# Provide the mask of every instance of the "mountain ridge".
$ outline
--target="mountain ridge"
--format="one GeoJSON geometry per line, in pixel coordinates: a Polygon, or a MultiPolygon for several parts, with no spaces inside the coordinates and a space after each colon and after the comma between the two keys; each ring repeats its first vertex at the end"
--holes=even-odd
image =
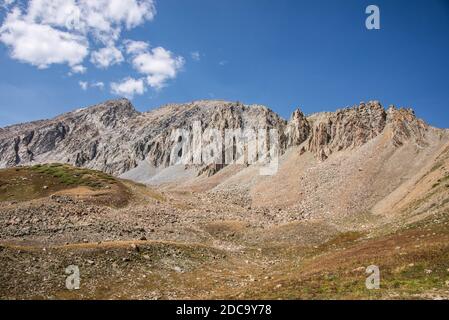
{"type": "Polygon", "coordinates": [[[114,175],[120,175],[138,166],[139,161],[147,160],[155,167],[168,167],[170,163],[170,151],[174,142],[169,140],[172,130],[186,127],[191,128],[193,121],[201,121],[203,131],[207,128],[228,129],[241,129],[250,128],[275,129],[279,130],[281,154],[292,147],[308,142],[301,152],[310,151],[323,161],[333,153],[349,148],[359,147],[378,135],[388,127],[392,127],[392,141],[399,147],[407,139],[415,139],[417,143],[423,142],[425,133],[429,130],[445,131],[430,126],[418,119],[412,109],[397,109],[392,106],[385,110],[378,101],[372,101],[330,112],[315,113],[308,116],[304,115],[298,107],[287,121],[269,108],[262,105],[246,105],[241,103],[218,100],[199,100],[183,104],[168,104],[146,112],[138,112],[128,99],[117,99],[68,112],[47,120],[42,120],[10,126],[0,129],[0,167],[6,167],[51,162],[59,162],[101,170],[114,175]]]}

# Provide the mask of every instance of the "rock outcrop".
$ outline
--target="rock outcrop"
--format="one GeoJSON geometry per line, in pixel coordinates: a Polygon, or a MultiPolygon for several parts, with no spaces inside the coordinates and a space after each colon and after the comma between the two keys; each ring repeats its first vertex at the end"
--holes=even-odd
{"type": "Polygon", "coordinates": [[[311,127],[309,122],[304,114],[298,109],[292,114],[290,122],[288,123],[287,130],[285,134],[287,138],[287,142],[286,147],[302,145],[301,144],[309,138],[311,131],[311,127]]]}
{"type": "Polygon", "coordinates": [[[358,106],[337,111],[333,113],[324,113],[315,115],[309,118],[312,123],[312,134],[309,140],[308,149],[316,154],[321,160],[325,160],[331,153],[345,149],[352,148],[360,146],[375,137],[383,131],[386,125],[386,112],[378,102],[370,102],[366,104],[362,103],[358,106]]]}
{"type": "Polygon", "coordinates": [[[425,144],[425,132],[430,128],[422,120],[417,118],[414,111],[411,109],[406,109],[404,108],[398,109],[391,105],[387,111],[387,118],[389,123],[391,123],[391,127],[393,132],[392,141],[398,147],[403,145],[407,140],[413,139],[416,144],[421,145],[425,144]]]}

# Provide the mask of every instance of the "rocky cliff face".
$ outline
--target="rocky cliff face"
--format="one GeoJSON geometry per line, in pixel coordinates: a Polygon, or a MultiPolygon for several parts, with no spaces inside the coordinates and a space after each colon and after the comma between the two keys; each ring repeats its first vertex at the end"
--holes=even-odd
{"type": "Polygon", "coordinates": [[[126,99],[125,100],[111,101],[86,109],[81,109],[59,116],[54,119],[6,127],[0,135],[0,166],[7,167],[34,163],[53,162],[69,163],[78,166],[85,166],[111,172],[118,172],[129,169],[132,165],[132,158],[128,156],[128,146],[122,143],[122,135],[126,133],[126,128],[131,120],[140,115],[126,99]]]}
{"type": "Polygon", "coordinates": [[[286,145],[284,147],[289,148],[287,147],[300,145],[308,139],[311,133],[311,127],[309,122],[304,114],[298,109],[292,114],[291,120],[289,121],[285,135],[287,137],[286,141],[286,145]]]}
{"type": "Polygon", "coordinates": [[[356,107],[336,111],[335,113],[325,114],[320,114],[310,117],[310,121],[312,122],[313,132],[309,140],[308,146],[310,151],[314,152],[320,159],[324,160],[332,153],[341,150],[360,146],[378,135],[384,130],[386,123],[386,112],[378,102],[370,102],[367,104],[363,103],[356,107]]]}
{"type": "MultiPolygon", "coordinates": [[[[424,122],[416,118],[413,111],[391,107],[387,111],[377,102],[372,102],[330,113],[319,113],[307,117],[299,110],[295,111],[289,121],[284,120],[268,108],[258,105],[249,105],[220,101],[198,101],[186,104],[171,104],[146,113],[137,112],[128,100],[122,99],[107,102],[91,107],[67,113],[53,119],[12,126],[0,129],[0,167],[7,167],[49,162],[59,162],[101,170],[113,174],[118,175],[132,169],[141,161],[146,159],[155,167],[166,167],[170,165],[171,152],[174,142],[171,136],[174,129],[190,129],[195,121],[200,121],[202,130],[208,128],[223,129],[278,129],[280,141],[281,153],[293,146],[302,146],[302,152],[310,151],[323,161],[331,154],[345,149],[358,147],[377,136],[388,127],[393,132],[392,143],[399,148],[405,140],[413,139],[418,143],[424,141],[423,136],[428,127],[424,122]]],[[[221,168],[214,166],[213,174],[221,168]]]]}
{"type": "Polygon", "coordinates": [[[425,133],[429,128],[427,124],[420,119],[416,118],[414,111],[411,109],[397,109],[391,105],[387,111],[387,119],[391,126],[392,132],[393,130],[392,141],[395,146],[402,146],[404,142],[411,139],[417,144],[421,146],[425,145],[425,133]]]}

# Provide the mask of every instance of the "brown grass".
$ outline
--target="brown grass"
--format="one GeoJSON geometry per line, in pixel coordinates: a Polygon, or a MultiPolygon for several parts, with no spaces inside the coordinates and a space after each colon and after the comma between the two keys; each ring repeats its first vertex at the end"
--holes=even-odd
{"type": "Polygon", "coordinates": [[[0,202],[5,201],[11,201],[20,202],[43,198],[55,194],[75,196],[98,204],[119,207],[125,206],[129,201],[131,196],[126,186],[119,180],[102,172],[92,170],[77,168],[68,165],[54,164],[40,165],[32,167],[23,167],[4,169],[0,170],[0,202]]]}

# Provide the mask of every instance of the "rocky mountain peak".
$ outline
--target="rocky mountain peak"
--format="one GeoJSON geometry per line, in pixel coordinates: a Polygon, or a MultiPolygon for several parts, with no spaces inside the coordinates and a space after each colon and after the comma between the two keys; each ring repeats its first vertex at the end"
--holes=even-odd
{"type": "Polygon", "coordinates": [[[73,116],[77,117],[81,116],[89,117],[93,117],[97,116],[100,122],[102,122],[105,126],[109,126],[113,125],[118,121],[122,121],[140,114],[134,107],[131,102],[127,99],[118,99],[116,100],[109,100],[103,103],[86,108],[76,110],[74,113],[69,113],[68,116],[73,116]]]}
{"type": "Polygon", "coordinates": [[[302,111],[298,108],[293,112],[290,120],[288,124],[286,133],[287,139],[287,146],[296,146],[302,144],[310,136],[311,126],[307,118],[302,111]]]}
{"type": "Polygon", "coordinates": [[[329,113],[317,114],[310,118],[312,125],[312,135],[309,140],[308,148],[318,156],[321,160],[325,160],[330,154],[341,150],[360,146],[381,133],[385,127],[386,123],[386,112],[378,101],[371,101],[367,103],[361,103],[357,106],[338,110],[333,113],[329,113]]]}
{"type": "Polygon", "coordinates": [[[392,138],[393,143],[397,146],[402,146],[406,141],[413,140],[416,144],[421,145],[425,144],[425,134],[430,128],[424,121],[416,117],[414,110],[410,108],[397,108],[394,106],[390,106],[387,111],[387,120],[391,125],[391,129],[393,133],[392,138]]]}

